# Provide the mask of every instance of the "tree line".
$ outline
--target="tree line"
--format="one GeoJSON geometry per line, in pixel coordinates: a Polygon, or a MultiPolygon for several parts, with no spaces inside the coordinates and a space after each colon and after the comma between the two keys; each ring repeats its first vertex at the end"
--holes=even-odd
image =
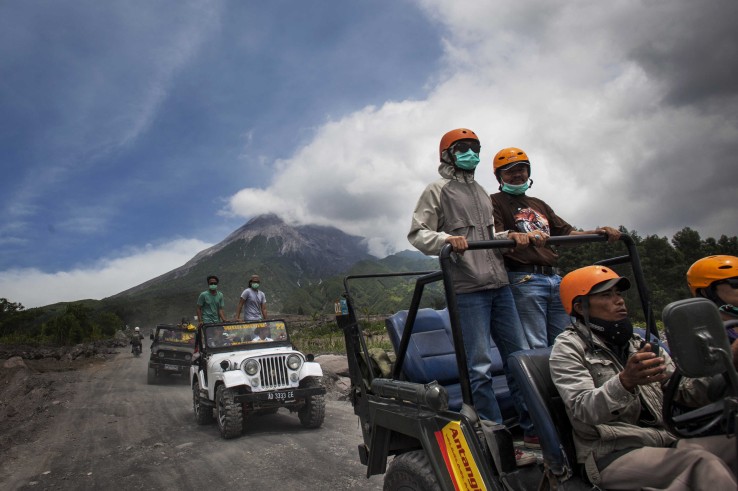
{"type": "MultiPolygon", "coordinates": [[[[638,252],[654,315],[659,321],[663,309],[668,303],[691,296],[686,281],[686,272],[694,262],[703,257],[720,254],[738,256],[738,237],[722,235],[719,239],[710,238],[702,239],[697,231],[687,227],[674,234],[671,240],[654,235],[642,237],[635,231],[630,231],[621,226],[620,231],[631,236],[634,240],[638,252]]],[[[563,274],[577,268],[592,264],[600,260],[621,255],[626,251],[624,245],[619,243],[604,243],[596,242],[573,247],[559,247],[559,266],[563,274]]],[[[632,314],[638,321],[643,321],[643,313],[634,307],[639,305],[635,286],[625,295],[632,314]]],[[[619,274],[627,276],[632,280],[632,273],[627,266],[613,267],[619,274]]]]}
{"type": "Polygon", "coordinates": [[[0,298],[0,344],[39,344],[70,345],[112,337],[116,331],[125,328],[123,320],[115,313],[90,307],[81,302],[67,303],[60,312],[53,308],[36,308],[26,310],[21,303],[11,301],[5,298],[0,298]]]}

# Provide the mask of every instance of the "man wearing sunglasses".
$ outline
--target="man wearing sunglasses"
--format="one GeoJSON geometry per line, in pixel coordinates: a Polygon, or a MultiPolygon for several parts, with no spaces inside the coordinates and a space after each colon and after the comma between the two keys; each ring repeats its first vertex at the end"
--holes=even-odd
{"type": "Polygon", "coordinates": [[[605,234],[611,242],[619,239],[621,232],[611,227],[603,227],[585,231],[578,231],[556,214],[550,206],[541,199],[525,195],[532,183],[530,160],[525,152],[519,148],[511,147],[499,151],[492,162],[495,176],[500,185],[498,193],[491,195],[495,214],[495,227],[529,233],[523,240],[529,240],[533,247],[517,248],[505,254],[505,265],[518,312],[529,344],[531,348],[542,348],[552,345],[555,339],[571,322],[571,318],[564,310],[559,298],[559,286],[561,281],[556,264],[558,257],[554,250],[545,246],[547,237],[588,234],[605,234]]]}
{"type": "MultiPolygon", "coordinates": [[[[516,382],[507,370],[507,357],[514,352],[529,348],[518,317],[501,255],[498,249],[489,249],[468,251],[468,241],[476,241],[511,238],[518,243],[527,243],[526,233],[495,232],[492,204],[486,191],[474,178],[475,169],[479,161],[480,141],[472,130],[460,128],[448,132],[442,137],[439,150],[440,160],[439,170],[440,178],[426,187],[419,199],[413,214],[408,241],[426,255],[438,255],[446,243],[450,243],[457,254],[452,273],[454,288],[457,294],[459,317],[467,358],[474,405],[481,418],[503,424],[503,417],[493,389],[492,378],[489,368],[492,364],[492,351],[491,336],[500,351],[508,383],[526,438],[536,439],[535,431],[523,399],[516,382]]],[[[516,450],[516,462],[521,466],[535,463],[535,455],[516,450]]]]}
{"type": "MultiPolygon", "coordinates": [[[[687,273],[687,283],[692,295],[707,298],[716,304],[719,309],[723,321],[738,320],[738,257],[726,255],[713,255],[701,259],[692,264],[687,273]]],[[[727,332],[730,342],[735,342],[738,337],[738,328],[728,327],[727,332]]]]}

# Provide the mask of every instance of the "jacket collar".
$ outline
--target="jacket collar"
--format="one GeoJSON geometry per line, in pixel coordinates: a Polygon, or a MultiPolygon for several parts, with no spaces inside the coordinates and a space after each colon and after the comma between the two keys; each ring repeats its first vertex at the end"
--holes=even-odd
{"type": "Polygon", "coordinates": [[[468,183],[474,182],[474,171],[466,171],[458,168],[452,165],[442,162],[439,164],[438,171],[443,178],[460,181],[468,183]]]}

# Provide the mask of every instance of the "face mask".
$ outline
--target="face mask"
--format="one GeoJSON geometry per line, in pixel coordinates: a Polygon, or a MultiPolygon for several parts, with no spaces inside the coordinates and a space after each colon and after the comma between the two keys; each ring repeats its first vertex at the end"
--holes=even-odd
{"type": "Polygon", "coordinates": [[[529,189],[530,185],[530,180],[525,183],[518,185],[514,185],[503,182],[501,189],[503,192],[514,195],[521,195],[525,193],[529,189]]]}
{"type": "Polygon", "coordinates": [[[261,283],[255,282],[251,284],[251,287],[256,290],[257,289],[259,288],[260,284],[261,283]]]}
{"type": "Polygon", "coordinates": [[[592,330],[602,339],[611,345],[621,347],[627,344],[633,334],[633,327],[628,317],[624,319],[616,322],[608,321],[596,318],[590,318],[590,325],[592,330]]]}
{"type": "Polygon", "coordinates": [[[475,169],[479,162],[479,154],[470,149],[464,153],[455,153],[455,165],[460,168],[464,170],[470,171],[475,169]]]}
{"type": "Polygon", "coordinates": [[[218,287],[217,284],[211,284],[210,286],[209,284],[209,288],[212,292],[213,291],[217,290],[218,287]]]}

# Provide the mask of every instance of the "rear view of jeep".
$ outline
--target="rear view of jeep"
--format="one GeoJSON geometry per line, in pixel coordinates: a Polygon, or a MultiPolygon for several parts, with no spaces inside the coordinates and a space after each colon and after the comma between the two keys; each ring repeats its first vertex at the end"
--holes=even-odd
{"type": "Polygon", "coordinates": [[[155,384],[170,374],[186,375],[192,362],[192,358],[195,344],[196,329],[192,326],[183,327],[178,325],[159,324],[151,335],[152,344],[147,377],[148,384],[155,384]]]}

